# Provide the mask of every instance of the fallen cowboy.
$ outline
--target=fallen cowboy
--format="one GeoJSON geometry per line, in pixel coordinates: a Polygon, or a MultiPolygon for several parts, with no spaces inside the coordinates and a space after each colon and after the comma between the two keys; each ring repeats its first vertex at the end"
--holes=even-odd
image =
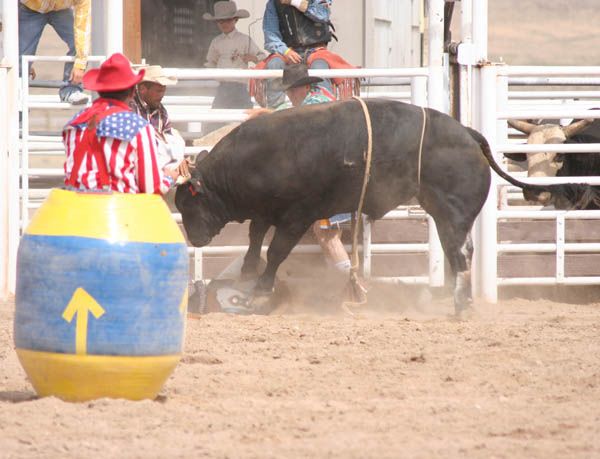
{"type": "Polygon", "coordinates": [[[249,246],[241,271],[242,277],[256,276],[264,236],[270,226],[275,226],[275,232],[267,252],[267,266],[257,279],[249,306],[255,313],[268,313],[272,308],[271,298],[277,269],[314,221],[339,213],[356,211],[359,206],[366,167],[370,167],[369,181],[366,190],[363,213],[373,220],[379,219],[389,211],[413,198],[433,217],[454,278],[454,302],[456,314],[471,308],[470,268],[472,253],[469,232],[487,196],[490,184],[490,168],[512,184],[528,190],[589,197],[589,186],[572,184],[542,186],[526,184],[510,177],[495,163],[488,144],[484,137],[445,114],[434,110],[394,101],[369,99],[364,110],[359,100],[351,100],[289,109],[249,120],[234,129],[219,142],[208,156],[198,159],[190,182],[178,186],[175,201],[190,242],[196,246],[205,246],[229,222],[250,220],[249,246]],[[365,161],[368,145],[372,144],[372,160],[365,161]]]}

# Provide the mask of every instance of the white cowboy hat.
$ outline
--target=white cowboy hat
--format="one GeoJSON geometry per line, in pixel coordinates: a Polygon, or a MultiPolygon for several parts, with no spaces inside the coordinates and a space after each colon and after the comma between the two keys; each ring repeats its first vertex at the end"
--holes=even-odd
{"type": "Polygon", "coordinates": [[[236,5],[234,1],[219,1],[214,4],[214,16],[209,13],[203,13],[203,19],[211,21],[231,19],[234,18],[247,18],[251,15],[247,10],[243,9],[238,10],[236,5]]]}
{"type": "Polygon", "coordinates": [[[166,76],[163,69],[160,65],[150,65],[140,67],[145,70],[144,76],[141,82],[149,82],[156,83],[161,85],[168,86],[177,84],[177,78],[172,76],[166,76]]]}

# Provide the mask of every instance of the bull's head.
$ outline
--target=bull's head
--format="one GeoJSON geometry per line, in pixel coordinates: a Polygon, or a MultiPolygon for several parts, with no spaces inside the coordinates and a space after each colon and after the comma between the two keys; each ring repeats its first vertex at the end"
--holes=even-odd
{"type": "Polygon", "coordinates": [[[223,226],[218,224],[215,217],[211,211],[210,196],[203,184],[199,167],[199,163],[205,156],[199,155],[196,160],[195,166],[191,169],[191,176],[189,180],[177,186],[175,197],[175,204],[182,217],[182,221],[190,243],[198,248],[207,245],[223,226]]]}
{"type": "MultiPolygon", "coordinates": [[[[570,125],[564,127],[559,125],[547,124],[537,125],[521,120],[509,120],[508,124],[512,127],[528,135],[527,144],[554,144],[563,143],[569,138],[581,131],[590,124],[593,120],[587,119],[578,121],[570,125]]],[[[553,177],[557,175],[557,171],[562,167],[562,162],[556,152],[540,152],[527,154],[528,172],[528,177],[553,177]]],[[[544,205],[551,204],[552,195],[548,192],[537,193],[530,191],[525,191],[524,195],[527,200],[540,202],[544,205]]]]}

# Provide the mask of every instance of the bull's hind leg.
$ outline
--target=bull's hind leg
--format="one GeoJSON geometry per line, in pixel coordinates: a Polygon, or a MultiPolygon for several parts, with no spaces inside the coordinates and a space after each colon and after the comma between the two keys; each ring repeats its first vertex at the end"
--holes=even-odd
{"type": "Polygon", "coordinates": [[[466,270],[462,272],[457,272],[456,278],[455,297],[457,293],[465,298],[464,302],[468,307],[472,302],[471,273],[473,250],[473,244],[470,230],[467,234],[466,240],[460,250],[466,261],[466,270]]]}
{"type": "Polygon", "coordinates": [[[453,225],[446,221],[440,223],[436,219],[436,224],[443,249],[453,274],[454,280],[454,290],[453,292],[455,311],[457,315],[470,308],[472,302],[471,287],[471,274],[470,270],[473,251],[472,242],[469,234],[470,228],[463,225],[453,225]]]}
{"type": "Polygon", "coordinates": [[[470,275],[471,262],[473,251],[472,241],[469,234],[475,215],[469,218],[471,213],[464,208],[457,209],[449,205],[447,201],[438,200],[436,208],[429,208],[424,203],[423,207],[431,214],[435,221],[441,243],[452,272],[454,279],[454,302],[456,315],[470,308],[472,301],[470,275]]]}

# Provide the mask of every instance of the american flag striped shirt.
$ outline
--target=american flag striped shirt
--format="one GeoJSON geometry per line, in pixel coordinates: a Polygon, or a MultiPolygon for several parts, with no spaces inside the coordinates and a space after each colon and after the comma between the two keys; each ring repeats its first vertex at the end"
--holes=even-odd
{"type": "MultiPolygon", "coordinates": [[[[131,111],[127,105],[111,99],[111,105],[123,106],[124,110],[110,115],[100,121],[96,127],[97,136],[105,158],[109,176],[111,190],[124,193],[135,193],[162,194],[167,192],[173,180],[164,175],[157,162],[157,152],[158,146],[154,128],[144,119],[131,111]]],[[[99,189],[98,178],[98,167],[95,159],[92,154],[87,154],[78,171],[73,171],[74,163],[74,153],[78,144],[82,139],[88,124],[72,125],[70,121],[63,130],[63,138],[66,154],[66,159],[64,166],[66,185],[73,173],[77,173],[76,188],[84,190],[99,189]]]]}

